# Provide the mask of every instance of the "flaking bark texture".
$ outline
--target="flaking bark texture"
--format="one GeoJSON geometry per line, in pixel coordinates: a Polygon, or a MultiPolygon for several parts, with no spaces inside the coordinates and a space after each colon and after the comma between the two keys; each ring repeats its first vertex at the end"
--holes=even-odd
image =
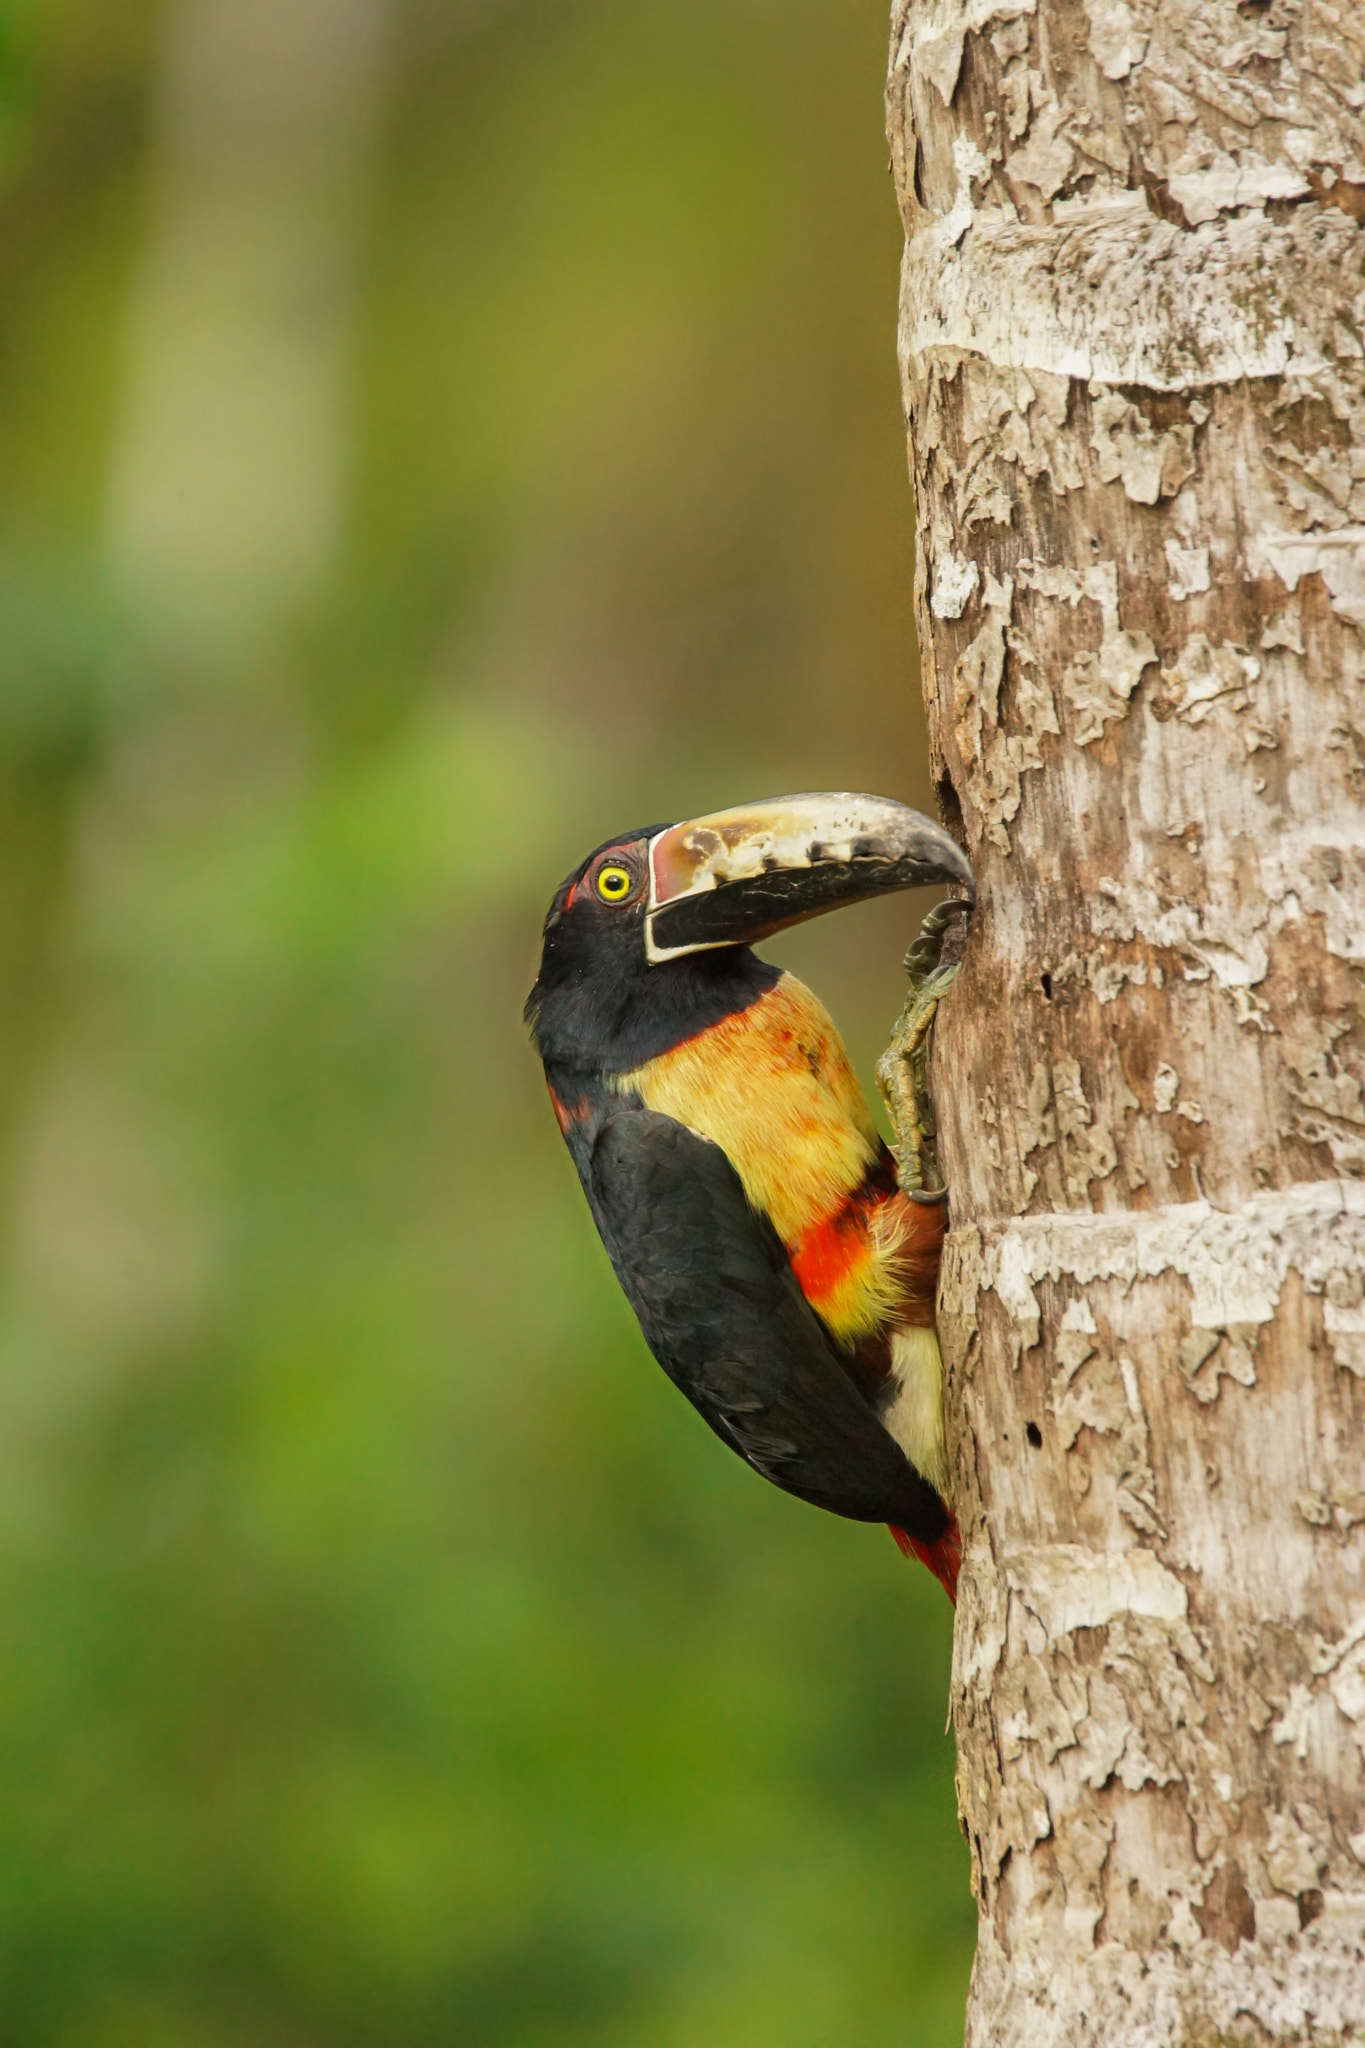
{"type": "Polygon", "coordinates": [[[897,0],[891,45],[890,135],[906,234],[901,346],[921,546],[918,599],[925,684],[941,792],[977,863],[981,900],[960,978],[939,1013],[933,1080],[953,1220],[941,1302],[957,1501],[966,1543],[953,1680],[962,1812],[974,1855],[981,1937],[966,2034],[971,2048],[1365,2041],[1365,1009],[1365,10],[1346,0],[897,0]]]}

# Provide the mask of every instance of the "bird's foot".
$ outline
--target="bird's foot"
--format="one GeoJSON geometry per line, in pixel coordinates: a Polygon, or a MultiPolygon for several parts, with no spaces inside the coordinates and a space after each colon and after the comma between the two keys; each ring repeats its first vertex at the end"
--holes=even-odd
{"type": "MultiPolygon", "coordinates": [[[[969,916],[973,906],[964,899],[952,898],[939,902],[922,920],[920,932],[906,953],[904,965],[909,980],[912,999],[925,985],[939,968],[945,936],[955,918],[969,916]]],[[[951,976],[957,971],[954,967],[944,971],[951,976]]]]}
{"type": "Polygon", "coordinates": [[[890,1116],[902,1142],[899,1148],[899,1178],[904,1192],[919,1201],[942,1201],[948,1192],[936,1156],[936,1128],[928,1087],[927,1064],[931,1030],[939,1003],[957,978],[958,964],[940,965],[945,935],[954,917],[970,915],[971,905],[962,899],[950,899],[935,906],[923,920],[919,934],[906,954],[905,965],[910,985],[905,1006],[876,1072],[890,1116]]]}

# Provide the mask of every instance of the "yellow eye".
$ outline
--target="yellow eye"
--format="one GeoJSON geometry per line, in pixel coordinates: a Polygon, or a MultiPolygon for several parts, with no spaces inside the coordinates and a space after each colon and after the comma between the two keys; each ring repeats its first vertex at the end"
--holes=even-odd
{"type": "Polygon", "coordinates": [[[610,864],[603,867],[597,877],[596,886],[599,897],[610,903],[619,903],[629,895],[633,886],[633,876],[629,870],[619,865],[610,864]]]}

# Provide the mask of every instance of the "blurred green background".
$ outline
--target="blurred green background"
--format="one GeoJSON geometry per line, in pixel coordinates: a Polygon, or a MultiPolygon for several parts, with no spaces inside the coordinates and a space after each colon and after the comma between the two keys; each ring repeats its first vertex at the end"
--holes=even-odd
{"type": "MultiPolygon", "coordinates": [[[[0,1378],[0,2043],[65,2048],[934,2048],[957,2040],[973,1924],[943,1728],[951,1616],[938,1588],[882,1535],[809,1512],[728,1459],[650,1363],[595,1240],[519,1023],[544,905],[561,874],[609,831],[792,788],[863,786],[927,802],[910,624],[911,531],[892,342],[899,235],[879,117],[886,24],[877,0],[0,0],[0,1162],[5,1200],[0,1378]]],[[[781,951],[831,1001],[867,1077],[901,997],[900,955],[921,905],[901,900],[816,924],[781,951]]]]}

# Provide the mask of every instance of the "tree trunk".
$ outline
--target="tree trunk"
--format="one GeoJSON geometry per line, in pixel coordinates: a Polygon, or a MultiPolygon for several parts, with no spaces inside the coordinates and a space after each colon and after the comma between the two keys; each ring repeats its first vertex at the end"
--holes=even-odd
{"type": "Polygon", "coordinates": [[[1365,120],[1365,14],[1346,0],[897,0],[893,25],[889,132],[907,236],[901,342],[921,548],[917,596],[935,775],[979,869],[980,901],[960,978],[939,1014],[933,1074],[953,1218],[941,1304],[957,1502],[966,1544],[953,1683],[963,1820],[973,1848],[981,1931],[966,2038],[980,2047],[1331,2042],[1365,2039],[1365,1001],[1365,120]]]}

